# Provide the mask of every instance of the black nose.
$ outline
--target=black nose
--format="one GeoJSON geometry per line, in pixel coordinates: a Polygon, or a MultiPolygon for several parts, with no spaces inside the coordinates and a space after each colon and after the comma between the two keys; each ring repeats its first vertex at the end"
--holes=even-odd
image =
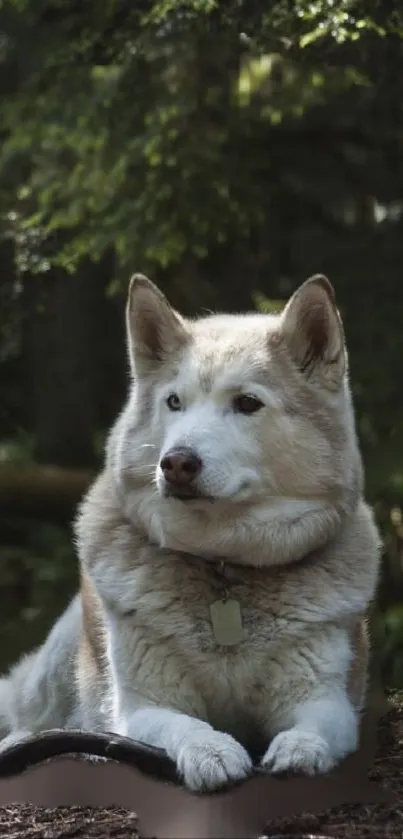
{"type": "Polygon", "coordinates": [[[167,452],[160,462],[160,467],[167,482],[182,486],[190,484],[200,472],[202,467],[202,460],[189,448],[181,447],[183,448],[174,448],[167,452]]]}

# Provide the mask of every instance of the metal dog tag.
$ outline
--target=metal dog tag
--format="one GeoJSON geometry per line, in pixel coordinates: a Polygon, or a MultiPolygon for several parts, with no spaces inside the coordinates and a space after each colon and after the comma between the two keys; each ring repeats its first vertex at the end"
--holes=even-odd
{"type": "Polygon", "coordinates": [[[210,614],[213,632],[217,644],[224,646],[230,646],[235,645],[241,642],[243,638],[243,630],[241,609],[238,600],[229,599],[227,600],[217,600],[210,605],[210,614]]]}

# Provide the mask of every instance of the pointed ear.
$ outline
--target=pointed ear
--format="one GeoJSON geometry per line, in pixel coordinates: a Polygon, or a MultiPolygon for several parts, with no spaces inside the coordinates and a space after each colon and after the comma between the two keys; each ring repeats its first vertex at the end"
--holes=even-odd
{"type": "Polygon", "coordinates": [[[282,313],[281,334],[296,365],[307,378],[317,381],[333,391],[340,387],[346,368],[346,355],[343,326],[336,304],[334,288],[324,275],[316,275],[309,279],[293,294],[282,313]]]}
{"type": "Polygon", "coordinates": [[[133,369],[137,372],[150,372],[154,369],[189,340],[190,334],[185,321],[170,305],[163,293],[145,276],[136,273],[130,281],[126,308],[126,324],[131,364],[133,369]]]}

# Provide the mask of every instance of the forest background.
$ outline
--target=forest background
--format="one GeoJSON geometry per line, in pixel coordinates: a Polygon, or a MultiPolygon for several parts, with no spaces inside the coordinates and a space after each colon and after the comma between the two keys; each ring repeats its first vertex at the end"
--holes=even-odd
{"type": "Polygon", "coordinates": [[[69,530],[76,506],[102,460],[104,437],[124,401],[128,378],[122,314],[128,280],[135,270],[149,274],[184,312],[194,315],[206,309],[279,309],[298,284],[314,272],[325,272],[333,282],[346,328],[358,428],[366,469],[366,489],[384,536],[383,574],[374,616],[375,641],[381,656],[385,684],[403,687],[403,284],[403,6],[392,0],[271,0],[203,0],[147,2],[143,0],[0,0],[0,669],[39,641],[76,587],[76,560],[69,530]]]}

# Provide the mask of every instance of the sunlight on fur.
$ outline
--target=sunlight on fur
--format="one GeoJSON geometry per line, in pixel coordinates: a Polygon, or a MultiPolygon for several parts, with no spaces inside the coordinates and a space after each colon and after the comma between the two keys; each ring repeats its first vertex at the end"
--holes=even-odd
{"type": "Polygon", "coordinates": [[[258,759],[267,772],[326,773],[357,747],[360,713],[365,704],[369,646],[365,618],[377,585],[381,546],[371,511],[363,499],[363,477],[348,376],[348,360],[343,327],[330,282],[320,274],[307,281],[294,293],[281,314],[213,315],[193,320],[182,317],[148,278],[136,274],[129,286],[126,323],[131,382],[127,402],[109,435],[103,469],[83,501],[75,525],[81,589],[38,651],[24,658],[0,682],[0,730],[2,750],[25,734],[55,727],[113,731],[165,749],[176,764],[184,783],[194,791],[210,791],[249,775],[258,759]]]}

